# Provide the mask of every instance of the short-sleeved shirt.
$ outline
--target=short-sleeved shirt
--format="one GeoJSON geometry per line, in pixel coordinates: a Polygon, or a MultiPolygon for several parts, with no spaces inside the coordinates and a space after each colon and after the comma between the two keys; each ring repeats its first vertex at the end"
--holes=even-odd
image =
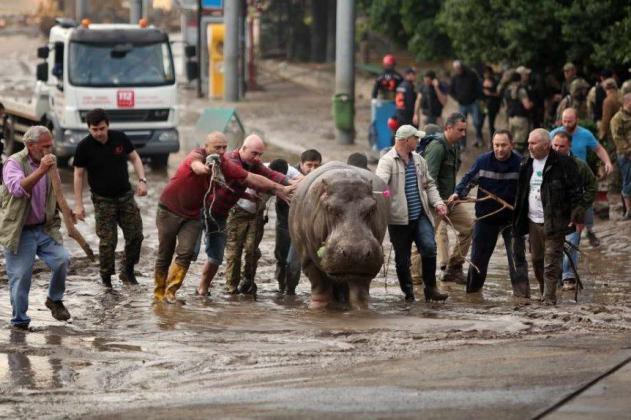
{"type": "MultiPolygon", "coordinates": [[[[197,148],[190,152],[177,168],[176,172],[165,187],[159,199],[160,204],[173,213],[189,219],[200,219],[203,205],[204,196],[208,193],[210,184],[210,175],[198,175],[194,173],[191,167],[192,160],[199,159],[204,162],[206,158],[206,152],[204,148],[197,148]]],[[[247,176],[248,172],[241,166],[236,164],[229,160],[222,157],[221,162],[221,170],[227,182],[235,181],[239,182],[243,182],[247,176]]],[[[207,201],[208,205],[216,201],[212,191],[207,195],[207,201]]],[[[224,217],[227,215],[227,211],[223,214],[219,214],[213,211],[213,216],[224,217]]],[[[238,196],[233,203],[238,199],[238,196]]]]}
{"type": "MultiPolygon", "coordinates": [[[[594,151],[599,144],[594,135],[588,130],[580,126],[577,126],[575,131],[572,135],[571,153],[579,159],[585,161],[587,160],[587,154],[588,150],[594,151]]],[[[556,133],[560,131],[565,131],[564,127],[558,127],[550,132],[550,137],[553,138],[556,133]]]]}
{"type": "Polygon", "coordinates": [[[108,130],[108,140],[104,145],[89,135],[82,140],[78,145],[75,153],[74,166],[84,168],[87,172],[89,185],[92,192],[100,196],[111,198],[120,197],[131,191],[131,186],[127,167],[128,155],[134,151],[134,147],[125,133],[113,130],[108,130]]]}
{"type": "Polygon", "coordinates": [[[543,180],[543,173],[548,156],[542,159],[533,159],[533,171],[529,182],[530,186],[529,193],[529,203],[528,216],[531,221],[535,223],[544,223],[544,211],[541,196],[541,187],[543,180]]]}

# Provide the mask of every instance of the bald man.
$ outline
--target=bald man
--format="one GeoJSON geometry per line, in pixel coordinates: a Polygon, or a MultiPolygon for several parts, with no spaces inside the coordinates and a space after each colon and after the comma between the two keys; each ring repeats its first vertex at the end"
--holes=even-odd
{"type": "MultiPolygon", "coordinates": [[[[173,304],[176,300],[175,294],[181,286],[195,252],[197,242],[204,222],[206,233],[206,251],[208,258],[204,271],[205,278],[212,279],[223,258],[223,250],[225,242],[225,223],[228,211],[243,194],[247,186],[259,190],[271,192],[284,199],[288,198],[289,189],[280,184],[286,182],[283,174],[263,172],[263,177],[257,165],[247,166],[235,160],[233,154],[226,154],[227,141],[222,132],[211,132],[206,139],[205,146],[192,150],[180,164],[175,174],[168,183],[160,196],[156,220],[159,244],[155,267],[154,279],[155,283],[154,297],[156,301],[166,301],[173,304]],[[206,163],[207,157],[214,156],[224,180],[214,178],[212,166],[206,163]]],[[[248,143],[249,157],[261,151],[264,146],[261,140],[252,139],[248,143]]],[[[207,285],[202,295],[207,294],[207,285]]]]}
{"type": "Polygon", "coordinates": [[[543,304],[556,304],[556,285],[561,281],[563,250],[566,233],[571,230],[581,230],[585,211],[579,172],[576,164],[572,158],[561,154],[551,148],[551,138],[546,130],[539,128],[531,132],[528,139],[529,157],[523,161],[520,167],[513,224],[517,235],[529,235],[531,257],[535,275],[539,283],[543,304]]]}
{"type": "MultiPolygon", "coordinates": [[[[562,113],[562,126],[556,128],[550,132],[551,139],[561,131],[567,132],[571,137],[571,154],[586,163],[587,159],[588,151],[593,151],[602,162],[605,173],[608,175],[614,170],[609,156],[605,148],[600,144],[592,133],[587,129],[578,124],[578,116],[577,111],[573,108],[567,108],[562,113]]],[[[591,207],[587,210],[585,223],[586,227],[586,235],[591,246],[596,247],[600,245],[600,241],[593,231],[594,219],[594,215],[593,208],[591,207]]]]}

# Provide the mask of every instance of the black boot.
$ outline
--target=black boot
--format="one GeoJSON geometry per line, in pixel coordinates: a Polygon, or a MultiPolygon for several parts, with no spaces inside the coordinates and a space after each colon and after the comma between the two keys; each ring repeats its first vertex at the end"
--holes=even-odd
{"type": "Polygon", "coordinates": [[[257,290],[257,287],[254,281],[249,279],[244,279],[238,287],[238,293],[243,294],[255,295],[257,290]]]}
{"type": "Polygon", "coordinates": [[[101,280],[103,284],[106,288],[112,288],[111,277],[110,275],[101,275],[101,280]]]}
{"type": "Polygon", "coordinates": [[[137,279],[136,279],[133,266],[130,266],[126,267],[120,272],[119,277],[122,282],[128,284],[133,285],[137,285],[138,283],[137,279]]]}
{"type": "Polygon", "coordinates": [[[443,301],[448,298],[448,294],[442,292],[437,288],[436,283],[436,257],[423,257],[422,260],[422,265],[423,277],[425,286],[424,290],[424,294],[426,302],[432,301],[443,301]]]}

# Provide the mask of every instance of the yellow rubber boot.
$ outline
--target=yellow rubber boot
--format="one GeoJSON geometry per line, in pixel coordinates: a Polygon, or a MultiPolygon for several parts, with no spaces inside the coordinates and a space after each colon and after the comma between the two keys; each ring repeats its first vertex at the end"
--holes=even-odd
{"type": "Polygon", "coordinates": [[[167,273],[161,272],[155,272],[154,277],[154,297],[155,301],[160,302],[164,301],[167,277],[167,273]]]}
{"type": "Polygon", "coordinates": [[[170,267],[168,276],[166,282],[167,284],[165,292],[165,300],[169,303],[175,303],[176,299],[175,295],[177,291],[181,286],[184,280],[184,278],[187,272],[188,268],[174,263],[170,267]]]}

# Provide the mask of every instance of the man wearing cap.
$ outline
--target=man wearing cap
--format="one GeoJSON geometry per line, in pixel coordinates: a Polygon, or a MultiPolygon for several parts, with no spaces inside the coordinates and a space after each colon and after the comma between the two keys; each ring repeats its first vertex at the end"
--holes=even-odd
{"type": "Polygon", "coordinates": [[[530,112],[533,107],[533,104],[528,94],[527,90],[522,84],[522,77],[519,71],[524,69],[523,67],[518,69],[511,75],[511,80],[505,91],[504,96],[508,118],[508,128],[511,133],[515,150],[521,154],[525,153],[527,149],[527,138],[530,131],[531,122],[530,119],[530,112]]]}
{"type": "Polygon", "coordinates": [[[563,97],[557,108],[557,124],[560,122],[562,113],[566,108],[573,108],[576,110],[579,120],[586,121],[591,118],[590,117],[587,104],[587,96],[590,86],[583,78],[576,78],[570,83],[569,94],[563,97]]]}
{"type": "Polygon", "coordinates": [[[388,54],[383,57],[382,63],[383,65],[383,71],[375,81],[372,92],[371,99],[378,99],[393,100],[398,86],[402,82],[403,78],[395,69],[396,62],[395,58],[392,54],[388,54]]]}
{"type": "MultiPolygon", "coordinates": [[[[429,143],[425,149],[424,154],[427,164],[430,177],[436,181],[440,197],[446,201],[454,192],[456,184],[456,176],[461,162],[458,144],[462,137],[466,136],[466,117],[460,113],[453,113],[447,118],[442,136],[436,140],[429,143]]],[[[472,237],[472,231],[473,221],[467,210],[461,205],[455,205],[449,208],[448,217],[457,232],[457,240],[449,257],[443,281],[452,281],[463,284],[467,281],[463,271],[464,256],[468,253],[472,237]]],[[[439,235],[438,239],[439,255],[447,254],[448,243],[443,242],[443,237],[439,235]]],[[[442,219],[437,222],[437,230],[441,229],[442,219]]]]}
{"type": "Polygon", "coordinates": [[[434,218],[430,209],[435,209],[436,214],[442,217],[447,214],[447,209],[439,194],[434,181],[428,172],[427,162],[415,151],[418,140],[426,134],[410,125],[403,125],[395,132],[395,146],[380,159],[375,173],[386,183],[391,194],[391,205],[388,229],[394,251],[397,276],[406,301],[415,301],[410,271],[410,260],[411,246],[414,241],[422,257],[425,301],[435,300],[440,301],[447,299],[448,295],[440,291],[436,285],[436,245],[434,237],[434,218]]]}
{"type": "Polygon", "coordinates": [[[409,67],[404,70],[404,80],[400,83],[396,89],[395,102],[396,110],[395,117],[399,125],[412,124],[413,120],[416,96],[415,89],[416,72],[413,68],[409,67]]]}
{"type": "Polygon", "coordinates": [[[567,96],[570,92],[570,85],[573,80],[577,78],[577,70],[575,66],[572,62],[567,62],[563,67],[564,81],[561,87],[561,98],[567,96]]]}

